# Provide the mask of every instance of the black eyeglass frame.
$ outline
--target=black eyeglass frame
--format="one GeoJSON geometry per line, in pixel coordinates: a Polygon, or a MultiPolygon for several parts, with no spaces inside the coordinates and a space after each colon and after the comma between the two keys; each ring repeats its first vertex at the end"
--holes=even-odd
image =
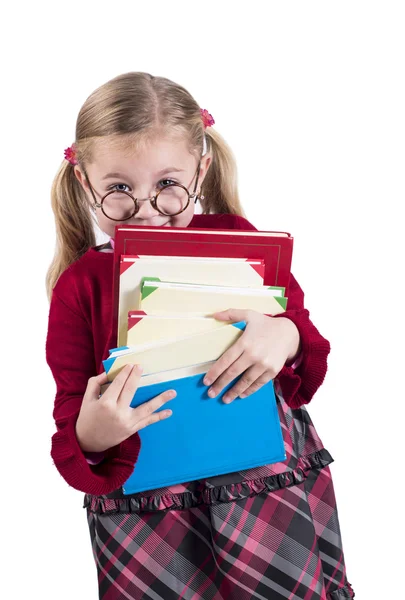
{"type": "Polygon", "coordinates": [[[117,192],[117,190],[111,190],[101,198],[101,202],[98,202],[94,191],[86,171],[83,167],[84,174],[94,201],[93,208],[100,208],[105,216],[111,220],[118,222],[122,222],[130,219],[138,213],[139,209],[139,202],[144,202],[149,201],[154,209],[161,214],[165,216],[177,216],[187,209],[192,198],[196,204],[199,199],[203,200],[205,196],[200,196],[196,193],[200,172],[201,158],[198,163],[197,169],[193,179],[197,176],[193,192],[190,194],[189,190],[183,185],[178,183],[174,183],[164,186],[161,190],[157,191],[156,195],[149,198],[143,199],[134,198],[134,196],[128,192],[120,190],[118,192],[125,194],[133,200],[134,204],[134,212],[128,217],[121,219],[115,219],[111,217],[104,211],[103,204],[106,198],[110,195],[117,192]],[[160,193],[165,190],[175,186],[182,188],[187,194],[188,200],[184,208],[177,212],[170,215],[159,210],[157,200],[160,193]]]}

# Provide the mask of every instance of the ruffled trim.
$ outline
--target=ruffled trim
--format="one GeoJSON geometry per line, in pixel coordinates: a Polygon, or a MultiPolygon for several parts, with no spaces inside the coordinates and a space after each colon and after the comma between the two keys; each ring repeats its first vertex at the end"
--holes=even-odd
{"type": "Polygon", "coordinates": [[[326,598],[327,596],[327,600],[350,600],[355,597],[355,594],[350,583],[346,582],[348,583],[342,588],[337,589],[332,592],[327,593],[326,598]]]}
{"type": "Polygon", "coordinates": [[[300,458],[295,469],[263,478],[209,488],[202,484],[200,489],[177,494],[166,493],[168,494],[144,496],[138,495],[119,498],[108,498],[101,496],[94,496],[86,494],[84,498],[84,507],[97,514],[127,513],[139,513],[145,511],[176,510],[183,510],[192,508],[202,504],[209,505],[240,500],[263,493],[271,492],[302,483],[306,478],[309,470],[324,468],[334,460],[325,448],[300,458]]]}

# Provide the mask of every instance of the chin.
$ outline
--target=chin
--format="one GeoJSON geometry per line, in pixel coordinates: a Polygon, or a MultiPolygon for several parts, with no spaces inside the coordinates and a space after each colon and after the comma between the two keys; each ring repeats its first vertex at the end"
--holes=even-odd
{"type": "Polygon", "coordinates": [[[134,221],[127,221],[126,224],[131,225],[137,226],[156,227],[163,227],[170,226],[170,221],[160,223],[155,221],[147,222],[149,221],[143,220],[138,220],[134,221]]]}

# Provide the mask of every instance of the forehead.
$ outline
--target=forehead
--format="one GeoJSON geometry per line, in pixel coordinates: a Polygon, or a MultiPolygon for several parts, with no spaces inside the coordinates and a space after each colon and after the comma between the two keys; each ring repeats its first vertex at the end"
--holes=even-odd
{"type": "Polygon", "coordinates": [[[195,157],[191,152],[186,140],[178,137],[157,137],[147,140],[142,140],[117,136],[96,141],[93,147],[93,156],[92,165],[98,172],[127,169],[151,172],[161,170],[170,165],[183,169],[193,166],[195,162],[195,157]]]}

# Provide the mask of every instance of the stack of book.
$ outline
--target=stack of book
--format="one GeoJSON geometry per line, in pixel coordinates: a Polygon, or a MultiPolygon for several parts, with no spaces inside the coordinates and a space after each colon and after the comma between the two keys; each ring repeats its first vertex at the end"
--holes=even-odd
{"type": "Polygon", "coordinates": [[[230,383],[214,400],[207,396],[208,389],[203,383],[204,376],[217,359],[238,340],[246,326],[245,322],[232,323],[214,320],[213,313],[231,308],[251,309],[267,315],[279,314],[286,309],[293,240],[288,233],[116,226],[114,251],[114,325],[117,329],[118,348],[111,349],[104,366],[110,383],[126,364],[141,364],[143,371],[140,384],[130,406],[136,407],[168,389],[176,389],[176,398],[170,402],[173,416],[140,431],[141,450],[134,472],[123,487],[126,494],[170,486],[180,483],[247,469],[284,460],[285,454],[273,385],[269,383],[244,400],[238,399],[227,405],[222,400],[223,395],[235,382],[230,383]]]}

